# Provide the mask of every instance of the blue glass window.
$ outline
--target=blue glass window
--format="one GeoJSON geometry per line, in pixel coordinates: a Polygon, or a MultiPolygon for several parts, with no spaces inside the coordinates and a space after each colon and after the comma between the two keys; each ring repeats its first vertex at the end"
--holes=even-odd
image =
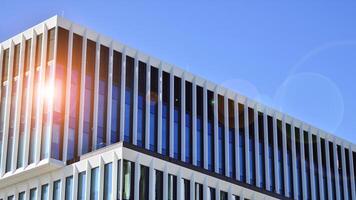
{"type": "Polygon", "coordinates": [[[229,151],[229,177],[236,179],[236,172],[235,159],[236,155],[235,148],[235,124],[234,101],[230,99],[228,101],[228,118],[229,134],[229,145],[228,143],[229,151]]]}
{"type": "Polygon", "coordinates": [[[8,200],[14,200],[14,195],[10,195],[12,196],[8,196],[7,199],[8,200]]]}
{"type": "Polygon", "coordinates": [[[112,163],[107,163],[109,164],[105,164],[104,169],[104,189],[103,193],[104,197],[103,199],[105,200],[109,200],[113,199],[113,195],[112,180],[112,163]]]}
{"type": "Polygon", "coordinates": [[[255,179],[256,175],[255,168],[255,139],[254,135],[255,133],[254,122],[255,124],[254,117],[254,109],[250,108],[248,108],[248,116],[249,128],[249,158],[250,166],[249,164],[250,170],[249,168],[250,180],[249,184],[255,185],[255,179]]]}
{"type": "Polygon", "coordinates": [[[265,133],[264,132],[263,113],[259,112],[258,113],[258,128],[259,140],[258,145],[259,143],[259,152],[258,156],[259,166],[259,172],[258,176],[260,177],[260,183],[259,183],[261,188],[265,188],[265,166],[266,166],[264,161],[265,155],[264,157],[265,152],[264,147],[265,147],[264,142],[265,133]]]}
{"type": "Polygon", "coordinates": [[[187,163],[191,163],[192,161],[192,83],[185,81],[185,109],[186,107],[185,114],[185,160],[187,163]]]}
{"type": "MultiPolygon", "coordinates": [[[[352,195],[352,189],[354,189],[350,186],[352,185],[351,182],[351,166],[349,154],[349,149],[347,148],[345,148],[345,161],[346,167],[345,165],[346,171],[346,176],[347,182],[346,180],[347,185],[344,187],[347,187],[348,194],[347,195],[348,199],[352,199],[351,193],[352,195]]],[[[322,188],[323,185],[321,183],[320,187],[322,188]]],[[[321,174],[318,175],[321,176],[321,174]]],[[[346,197],[346,194],[345,195],[346,197]]]]}
{"type": "Polygon", "coordinates": [[[141,170],[139,182],[139,199],[142,200],[148,200],[149,198],[149,168],[145,166],[141,165],[141,170]]]}
{"type": "Polygon", "coordinates": [[[41,200],[48,200],[49,198],[49,186],[47,183],[46,185],[42,185],[41,188],[41,200]]]}
{"type": "Polygon", "coordinates": [[[275,180],[274,159],[274,152],[273,133],[273,119],[271,116],[267,116],[268,134],[268,164],[269,174],[270,188],[266,188],[270,191],[275,191],[275,180]]]}
{"type": "Polygon", "coordinates": [[[243,182],[247,181],[246,180],[246,178],[245,171],[246,173],[245,164],[246,160],[245,159],[245,135],[244,110],[244,105],[242,104],[238,104],[239,116],[239,160],[240,158],[239,162],[240,166],[239,167],[240,171],[240,175],[239,180],[243,182]]]}
{"type": "Polygon", "coordinates": [[[134,71],[134,59],[128,56],[126,56],[126,75],[125,94],[125,116],[124,121],[125,119],[124,128],[124,141],[127,142],[132,142],[132,128],[133,108],[133,91],[134,71]]]}
{"type": "Polygon", "coordinates": [[[219,173],[225,175],[225,127],[224,123],[225,119],[224,112],[224,97],[220,95],[218,95],[218,140],[219,166],[219,173]]]}
{"type": "Polygon", "coordinates": [[[98,106],[97,127],[97,139],[96,148],[98,149],[103,147],[106,146],[107,118],[107,107],[108,85],[108,75],[109,53],[109,48],[105,46],[101,45],[100,48],[100,59],[99,80],[99,85],[98,106]]]}
{"type": "Polygon", "coordinates": [[[297,185],[296,183],[297,189],[297,194],[293,195],[299,200],[302,199],[302,181],[301,176],[302,178],[301,167],[301,149],[300,151],[301,146],[300,135],[299,128],[295,127],[295,132],[296,150],[296,158],[297,158],[296,162],[297,172],[297,181],[296,179],[297,185]]]}
{"type": "MultiPolygon", "coordinates": [[[[312,146],[313,156],[314,174],[314,184],[316,199],[320,199],[320,195],[319,190],[320,192],[319,185],[319,180],[318,163],[317,146],[317,140],[316,135],[312,135],[312,146]]],[[[289,154],[289,158],[291,158],[291,154],[290,151],[287,155],[289,154]]],[[[291,167],[290,165],[287,167],[291,167]]],[[[291,168],[287,168],[290,169],[291,172],[291,168]]],[[[290,182],[291,184],[292,186],[292,182],[290,182]]],[[[290,173],[289,178],[291,175],[290,173]]],[[[288,160],[289,162],[289,159],[288,160]]]]}
{"type": "Polygon", "coordinates": [[[157,141],[158,121],[158,69],[152,66],[151,67],[151,74],[150,103],[150,150],[152,151],[156,151],[157,149],[157,141]]]}
{"type": "Polygon", "coordinates": [[[183,191],[184,189],[183,194],[183,196],[185,200],[190,200],[190,181],[186,179],[182,179],[183,183],[183,191]]]}
{"type": "Polygon", "coordinates": [[[73,176],[68,176],[70,177],[66,177],[65,184],[65,200],[73,200],[73,176]]]}
{"type": "Polygon", "coordinates": [[[214,171],[215,165],[214,166],[215,161],[214,154],[214,102],[214,96],[213,92],[209,91],[208,90],[207,95],[208,115],[208,157],[208,170],[213,171],[214,171]]]}
{"type": "Polygon", "coordinates": [[[6,168],[5,172],[9,172],[12,168],[12,159],[14,146],[14,142],[15,114],[16,105],[17,87],[18,81],[14,78],[18,75],[19,69],[19,64],[20,50],[20,46],[19,44],[15,46],[13,57],[13,64],[12,69],[13,67],[12,82],[11,98],[10,105],[10,115],[9,124],[7,149],[6,164],[6,168]]]}
{"type": "Polygon", "coordinates": [[[69,112],[68,142],[67,153],[67,160],[70,163],[78,159],[78,133],[79,115],[80,85],[81,77],[82,55],[82,48],[83,38],[75,33],[73,36],[72,66],[71,71],[70,99],[69,112]]]}
{"type": "Polygon", "coordinates": [[[86,173],[85,171],[80,173],[79,172],[78,179],[78,188],[77,199],[80,200],[85,200],[86,188],[86,173]]]}
{"type": "Polygon", "coordinates": [[[99,186],[100,182],[99,177],[99,168],[97,167],[92,169],[91,170],[91,177],[90,194],[90,200],[98,200],[99,198],[99,186]]]}
{"type": "Polygon", "coordinates": [[[118,142],[120,138],[120,118],[121,106],[120,108],[121,102],[121,83],[122,55],[120,52],[114,51],[113,56],[113,76],[112,87],[112,91],[111,120],[111,144],[114,143],[118,142]]]}
{"type": "Polygon", "coordinates": [[[95,41],[87,40],[86,64],[85,76],[85,80],[84,103],[84,114],[83,129],[82,154],[84,154],[92,151],[92,139],[93,117],[93,108],[94,86],[94,81],[95,63],[96,49],[96,45],[95,41]]]}
{"type": "Polygon", "coordinates": [[[210,200],[216,200],[216,192],[215,188],[209,187],[209,192],[210,200]]]}
{"type": "Polygon", "coordinates": [[[134,169],[135,171],[134,163],[125,160],[123,163],[123,182],[122,180],[123,186],[122,199],[125,200],[133,200],[134,198],[134,175],[135,177],[134,169]]]}
{"type": "Polygon", "coordinates": [[[170,150],[169,147],[169,143],[170,139],[169,135],[170,125],[169,121],[170,121],[170,74],[166,72],[163,72],[162,94],[162,154],[165,155],[169,155],[170,150]]]}
{"type": "Polygon", "coordinates": [[[284,195],[284,185],[285,187],[284,180],[284,172],[283,157],[283,153],[282,136],[282,121],[281,121],[277,119],[277,129],[278,147],[278,169],[279,185],[279,189],[278,193],[284,195]]]}
{"type": "Polygon", "coordinates": [[[335,175],[334,171],[335,173],[334,164],[335,163],[334,156],[334,147],[332,142],[330,142],[328,143],[329,147],[330,165],[331,178],[332,190],[329,192],[331,193],[332,199],[336,199],[336,188],[335,175]]]}
{"type": "Polygon", "coordinates": [[[228,193],[223,191],[220,191],[220,200],[228,200],[228,193]]]}
{"type": "Polygon", "coordinates": [[[19,192],[18,199],[19,200],[25,200],[25,192],[21,192],[20,194],[19,192]]]}
{"type": "Polygon", "coordinates": [[[340,199],[345,199],[344,189],[345,185],[343,183],[343,177],[344,177],[342,172],[343,164],[341,158],[341,146],[339,145],[338,144],[336,148],[337,152],[337,158],[336,162],[338,167],[337,172],[338,170],[339,181],[340,195],[340,199]]]}
{"type": "Polygon", "coordinates": [[[163,200],[163,172],[158,170],[155,170],[155,199],[158,200],[163,200]]]}
{"type": "Polygon", "coordinates": [[[180,159],[181,155],[181,110],[181,79],[177,77],[174,77],[174,158],[176,159],[180,159]]]}
{"type": "Polygon", "coordinates": [[[326,168],[326,146],[325,139],[321,138],[320,144],[321,146],[321,151],[322,167],[322,182],[324,194],[324,198],[328,199],[328,197],[332,197],[328,191],[327,175],[326,168]]]}
{"type": "Polygon", "coordinates": [[[53,186],[53,200],[60,200],[60,195],[61,191],[60,184],[61,186],[60,182],[61,184],[60,180],[56,180],[58,181],[54,181],[53,186]]]}
{"type": "Polygon", "coordinates": [[[197,127],[196,134],[196,142],[197,142],[196,146],[197,150],[196,149],[197,156],[196,154],[197,162],[197,166],[203,167],[204,165],[204,143],[203,136],[204,132],[203,125],[203,109],[204,111],[203,105],[204,107],[203,98],[203,88],[199,86],[197,86],[196,93],[197,91],[196,97],[197,101],[196,106],[197,110],[196,129],[197,127]]]}
{"type": "Polygon", "coordinates": [[[286,129],[287,147],[287,153],[286,157],[287,161],[287,177],[286,184],[287,192],[286,196],[291,197],[293,197],[293,180],[292,163],[292,150],[291,143],[292,145],[291,136],[291,126],[290,124],[286,124],[286,129]]]}
{"type": "Polygon", "coordinates": [[[145,128],[146,100],[146,64],[140,61],[139,62],[138,82],[138,102],[137,121],[137,145],[140,147],[145,147],[145,128]]]}
{"type": "Polygon", "coordinates": [[[29,199],[32,200],[36,200],[37,198],[37,189],[36,188],[32,188],[31,190],[30,188],[30,194],[29,199]]]}
{"type": "Polygon", "coordinates": [[[305,161],[306,179],[306,191],[304,192],[306,195],[307,199],[311,199],[311,192],[310,175],[310,171],[309,150],[308,133],[309,132],[304,131],[304,143],[305,161]]]}

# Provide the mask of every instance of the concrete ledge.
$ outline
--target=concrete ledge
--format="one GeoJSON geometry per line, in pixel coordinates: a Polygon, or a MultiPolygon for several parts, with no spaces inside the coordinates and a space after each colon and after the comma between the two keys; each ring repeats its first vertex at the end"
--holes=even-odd
{"type": "Polygon", "coordinates": [[[56,170],[65,166],[64,162],[53,159],[46,159],[41,161],[37,164],[38,165],[34,164],[29,165],[25,168],[20,168],[13,172],[14,173],[11,172],[4,174],[4,176],[0,178],[0,189],[23,181],[52,171],[56,170]]]}

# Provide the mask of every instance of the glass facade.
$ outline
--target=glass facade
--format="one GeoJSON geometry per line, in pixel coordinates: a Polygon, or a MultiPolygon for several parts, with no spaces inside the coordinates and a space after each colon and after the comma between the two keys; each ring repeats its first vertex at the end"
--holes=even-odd
{"type": "MultiPolygon", "coordinates": [[[[0,101],[0,150],[1,173],[11,175],[11,171],[32,169],[42,160],[51,158],[71,164],[80,160],[80,156],[114,143],[125,141],[123,145],[172,163],[201,170],[208,175],[226,176],[226,181],[238,184],[248,184],[270,194],[298,199],[317,199],[326,198],[335,199],[339,193],[341,199],[352,199],[353,175],[355,174],[356,152],[350,147],[304,130],[273,116],[238,100],[232,100],[230,96],[215,92],[209,84],[203,85],[189,76],[167,71],[165,67],[158,68],[156,62],[147,62],[139,56],[135,56],[129,51],[124,54],[102,42],[93,40],[59,27],[50,29],[32,39],[26,38],[23,44],[16,43],[11,47],[2,49],[0,101]],[[54,90],[54,94],[41,94],[49,88],[54,90]],[[331,184],[331,191],[328,191],[328,177],[331,184]],[[327,174],[330,166],[330,178],[327,174]]],[[[40,187],[33,194],[45,199],[62,199],[61,191],[65,191],[65,199],[112,199],[115,193],[126,199],[134,199],[134,185],[138,184],[139,199],[149,199],[150,179],[154,178],[156,189],[154,193],[155,199],[177,199],[181,194],[184,199],[190,199],[194,190],[196,199],[203,199],[203,189],[200,183],[194,184],[186,177],[182,178],[175,174],[165,174],[155,168],[155,173],[150,173],[149,167],[126,160],[120,166],[118,188],[113,188],[114,166],[112,162],[104,164],[104,169],[94,168],[87,172],[80,172],[76,181],[74,175],[40,187]],[[135,183],[135,171],[138,167],[140,172],[135,183]],[[162,192],[165,187],[168,187],[166,197],[162,192]],[[178,193],[177,188],[180,188],[182,193],[178,193]],[[103,192],[99,193],[101,187],[103,192]]],[[[227,199],[227,193],[214,188],[209,188],[209,199],[227,199]]],[[[10,198],[21,199],[20,193],[10,198]]]]}

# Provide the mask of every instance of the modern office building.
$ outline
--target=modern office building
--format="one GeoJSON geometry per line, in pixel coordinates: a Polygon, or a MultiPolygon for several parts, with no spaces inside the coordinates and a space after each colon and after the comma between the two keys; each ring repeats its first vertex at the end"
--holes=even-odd
{"type": "Polygon", "coordinates": [[[355,199],[356,145],[318,129],[310,125],[211,82],[60,17],[55,16],[0,44],[0,102],[0,200],[109,200],[113,199],[130,200],[185,200],[302,199],[355,199]]]}

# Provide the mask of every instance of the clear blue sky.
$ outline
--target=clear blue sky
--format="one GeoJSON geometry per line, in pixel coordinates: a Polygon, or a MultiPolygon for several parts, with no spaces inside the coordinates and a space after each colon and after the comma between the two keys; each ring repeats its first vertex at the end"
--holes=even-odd
{"type": "Polygon", "coordinates": [[[356,2],[348,1],[320,1],[316,2],[278,1],[201,1],[175,1],[149,1],[145,3],[134,1],[105,1],[97,5],[95,1],[50,1],[23,3],[5,0],[1,2],[0,23],[0,42],[56,14],[61,15],[115,39],[215,82],[223,85],[305,121],[327,131],[356,143],[356,2]]]}

